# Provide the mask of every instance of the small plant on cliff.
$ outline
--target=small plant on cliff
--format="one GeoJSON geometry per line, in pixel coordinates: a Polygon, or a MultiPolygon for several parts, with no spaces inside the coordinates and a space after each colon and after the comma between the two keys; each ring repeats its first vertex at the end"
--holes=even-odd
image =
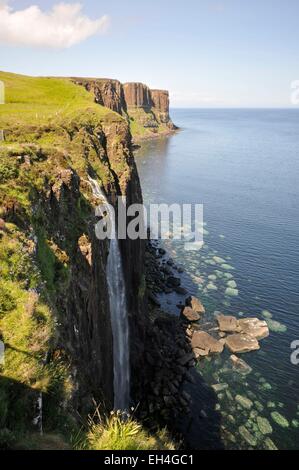
{"type": "Polygon", "coordinates": [[[174,444],[170,438],[166,429],[161,430],[151,433],[142,426],[134,417],[125,415],[121,411],[111,412],[110,416],[103,418],[101,417],[97,408],[95,415],[99,418],[97,423],[91,416],[88,424],[89,428],[85,436],[76,440],[80,443],[75,444],[76,448],[88,450],[175,450],[174,444]]]}

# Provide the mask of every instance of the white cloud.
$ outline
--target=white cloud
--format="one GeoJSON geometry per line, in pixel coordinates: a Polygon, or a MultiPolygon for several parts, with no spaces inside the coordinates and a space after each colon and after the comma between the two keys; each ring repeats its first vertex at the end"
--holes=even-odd
{"type": "Polygon", "coordinates": [[[25,9],[15,11],[4,2],[0,0],[0,43],[21,46],[67,48],[83,41],[94,34],[105,33],[109,25],[109,17],[105,15],[98,19],[94,20],[89,18],[82,13],[82,5],[78,3],[60,3],[53,6],[52,10],[45,12],[41,10],[39,6],[33,5],[25,9]]]}

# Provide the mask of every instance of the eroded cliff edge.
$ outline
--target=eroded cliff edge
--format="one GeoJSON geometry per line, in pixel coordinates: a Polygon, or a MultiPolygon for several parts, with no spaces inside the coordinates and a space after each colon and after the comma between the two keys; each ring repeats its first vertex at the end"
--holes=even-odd
{"type": "Polygon", "coordinates": [[[168,91],[164,90],[151,89],[143,83],[133,82],[122,84],[118,80],[94,78],[71,78],[74,83],[84,86],[90,92],[94,94],[96,102],[112,110],[125,117],[130,126],[131,132],[133,136],[136,140],[174,132],[177,128],[172,122],[169,111],[169,95],[168,91]]]}

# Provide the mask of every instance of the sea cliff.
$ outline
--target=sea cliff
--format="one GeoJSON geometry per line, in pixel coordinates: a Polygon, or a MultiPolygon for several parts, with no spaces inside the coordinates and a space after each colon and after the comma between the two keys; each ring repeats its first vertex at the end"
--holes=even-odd
{"type": "MultiPolygon", "coordinates": [[[[109,202],[116,207],[116,196],[123,196],[127,204],[142,203],[142,194],[132,150],[133,146],[128,117],[133,108],[148,112],[146,105],[167,115],[167,97],[159,97],[143,87],[123,87],[117,82],[89,82],[83,87],[67,79],[36,78],[0,72],[6,91],[6,104],[0,107],[0,125],[4,138],[0,146],[0,252],[1,268],[0,291],[0,338],[5,348],[5,361],[0,367],[0,447],[24,446],[25,440],[38,432],[62,434],[68,443],[80,424],[99,405],[103,414],[113,408],[113,342],[106,271],[110,240],[98,240],[95,235],[97,201],[89,182],[90,177],[98,181],[109,202]]],[[[120,240],[120,248],[125,275],[130,335],[131,397],[132,405],[138,405],[137,416],[159,423],[162,416],[169,417],[178,406],[175,399],[188,364],[179,367],[181,354],[186,355],[183,332],[178,332],[183,350],[173,344],[174,323],[152,305],[149,312],[146,282],[146,253],[150,248],[144,240],[120,240]]]]}
{"type": "Polygon", "coordinates": [[[96,102],[112,110],[125,117],[130,126],[131,132],[135,140],[164,135],[174,132],[177,128],[173,123],[170,117],[169,110],[169,93],[165,90],[152,90],[143,83],[132,82],[121,84],[118,80],[106,79],[72,78],[74,83],[84,86],[88,91],[93,93],[96,102]]]}

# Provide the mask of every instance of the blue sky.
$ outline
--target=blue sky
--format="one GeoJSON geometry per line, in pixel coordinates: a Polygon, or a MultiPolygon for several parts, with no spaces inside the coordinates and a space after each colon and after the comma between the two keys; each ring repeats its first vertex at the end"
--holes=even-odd
{"type": "MultiPolygon", "coordinates": [[[[299,0],[150,0],[117,0],[103,1],[81,0],[82,12],[93,21],[106,14],[110,18],[102,34],[95,34],[69,47],[51,47],[35,43],[24,45],[14,39],[6,40],[2,33],[0,48],[0,69],[32,75],[87,76],[116,78],[123,82],[130,81],[141,81],[154,88],[164,88],[170,91],[172,107],[285,107],[290,106],[291,82],[299,79],[299,0]]],[[[13,0],[6,2],[0,0],[0,5],[6,3],[11,8],[10,12],[27,9],[31,5],[38,5],[44,13],[61,1],[13,0]]],[[[65,3],[77,3],[72,0],[65,0],[65,3]]]]}

